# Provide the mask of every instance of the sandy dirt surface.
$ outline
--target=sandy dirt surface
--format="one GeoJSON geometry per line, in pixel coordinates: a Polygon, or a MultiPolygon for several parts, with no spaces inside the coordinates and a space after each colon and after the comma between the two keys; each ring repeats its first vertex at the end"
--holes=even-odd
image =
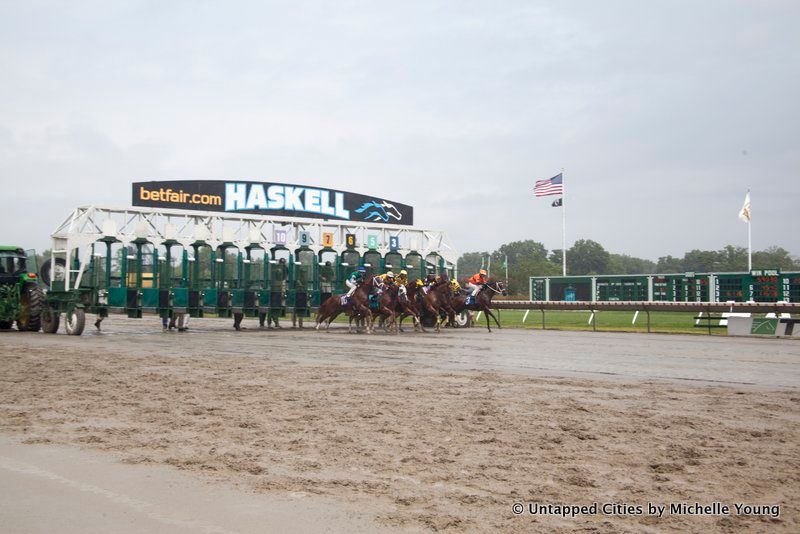
{"type": "MultiPolygon", "coordinates": [[[[800,341],[786,340],[578,332],[502,331],[490,334],[478,329],[430,334],[383,335],[247,330],[236,334],[224,320],[195,321],[189,334],[161,333],[155,321],[112,319],[103,334],[76,336],[3,333],[0,373],[0,432],[16,443],[79,447],[126,464],[181,470],[199,480],[257,494],[308,499],[310,510],[320,498],[363,513],[357,520],[402,530],[530,532],[800,531],[800,341]],[[600,505],[597,513],[571,517],[531,514],[527,504],[600,505]],[[728,514],[686,516],[670,512],[669,503],[729,506],[728,514]],[[780,514],[737,515],[734,504],[780,505],[780,514]],[[632,505],[624,514],[603,513],[603,502],[632,505]],[[662,517],[648,515],[648,502],[668,507],[662,517]],[[524,514],[513,514],[514,503],[523,504],[524,514]]],[[[331,531],[348,531],[347,522],[333,522],[331,531]]]]}
{"type": "Polygon", "coordinates": [[[322,532],[349,532],[361,534],[387,530],[373,518],[376,510],[364,510],[334,498],[298,493],[282,496],[264,492],[252,492],[234,485],[222,478],[198,477],[187,471],[179,471],[168,465],[141,464],[137,465],[118,462],[114,455],[69,446],[23,444],[18,438],[0,435],[0,532],[36,534],[233,534],[279,532],[314,534],[322,532]]]}

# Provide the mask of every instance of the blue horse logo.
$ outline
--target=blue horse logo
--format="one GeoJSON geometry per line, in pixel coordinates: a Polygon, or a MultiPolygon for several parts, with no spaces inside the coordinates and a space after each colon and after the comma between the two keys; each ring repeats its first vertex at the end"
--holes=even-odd
{"type": "Polygon", "coordinates": [[[373,221],[379,221],[387,222],[391,219],[402,220],[402,215],[395,207],[395,206],[385,201],[381,202],[373,200],[365,203],[362,206],[355,210],[356,213],[362,214],[368,212],[366,215],[362,215],[364,220],[373,221]]]}

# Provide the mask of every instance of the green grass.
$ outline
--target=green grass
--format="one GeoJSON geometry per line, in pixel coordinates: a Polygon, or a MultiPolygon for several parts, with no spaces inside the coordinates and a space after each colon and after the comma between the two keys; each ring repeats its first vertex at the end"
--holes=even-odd
{"type": "MultiPolygon", "coordinates": [[[[650,312],[650,332],[671,333],[698,334],[709,335],[705,320],[700,322],[701,326],[695,326],[696,312],[650,312]]],[[[647,314],[640,311],[635,324],[631,324],[635,312],[601,311],[595,313],[596,331],[647,332],[647,314]]],[[[586,311],[545,311],[544,319],[546,329],[593,331],[593,325],[589,323],[590,312],[586,311]]],[[[531,310],[525,322],[522,320],[526,310],[493,310],[503,328],[542,329],[542,312],[538,310],[531,310]]],[[[485,328],[486,322],[485,315],[481,314],[480,318],[473,323],[476,328],[485,328]]],[[[711,335],[727,335],[727,329],[711,327],[711,335]]],[[[347,317],[342,315],[333,323],[347,323],[347,317]]],[[[411,319],[405,319],[404,326],[411,326],[411,319]]],[[[711,325],[718,325],[719,321],[715,318],[711,325]]],[[[473,312],[473,319],[477,316],[473,312]]]]}
{"type": "MultiPolygon", "coordinates": [[[[708,334],[705,321],[701,321],[702,327],[695,325],[696,312],[650,312],[650,332],[708,334]]],[[[633,322],[634,312],[608,311],[595,312],[595,329],[599,331],[614,331],[647,332],[647,313],[640,312],[634,325],[633,322]]],[[[550,329],[577,330],[593,330],[593,326],[589,321],[591,313],[587,311],[557,311],[544,311],[545,328],[550,329]]],[[[494,310],[504,328],[542,329],[542,312],[538,310],[531,310],[523,324],[524,310],[494,310]]],[[[711,328],[712,334],[723,335],[727,334],[727,328],[711,328]]],[[[481,315],[480,319],[475,322],[475,326],[486,326],[485,316],[481,315]]],[[[718,320],[713,320],[712,325],[719,324],[718,320]]]]}

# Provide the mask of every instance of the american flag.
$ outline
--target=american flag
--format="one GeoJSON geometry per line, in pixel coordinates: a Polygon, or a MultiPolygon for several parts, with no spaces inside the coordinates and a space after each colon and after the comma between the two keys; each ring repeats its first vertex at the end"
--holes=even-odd
{"type": "Polygon", "coordinates": [[[534,192],[536,197],[552,195],[559,195],[563,194],[562,173],[547,180],[540,180],[535,183],[534,192]]]}

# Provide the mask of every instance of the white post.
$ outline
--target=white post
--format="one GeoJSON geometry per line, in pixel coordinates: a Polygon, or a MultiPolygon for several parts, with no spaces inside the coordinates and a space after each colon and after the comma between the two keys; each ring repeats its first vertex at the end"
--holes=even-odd
{"type": "Polygon", "coordinates": [[[739,215],[740,220],[747,222],[748,228],[748,271],[752,271],[752,250],[751,227],[751,221],[752,217],[751,212],[751,204],[750,189],[748,188],[744,203],[739,215]]]}
{"type": "Polygon", "coordinates": [[[562,237],[562,276],[566,276],[567,273],[566,268],[566,209],[565,211],[566,202],[564,178],[564,171],[562,167],[562,237]]]}

